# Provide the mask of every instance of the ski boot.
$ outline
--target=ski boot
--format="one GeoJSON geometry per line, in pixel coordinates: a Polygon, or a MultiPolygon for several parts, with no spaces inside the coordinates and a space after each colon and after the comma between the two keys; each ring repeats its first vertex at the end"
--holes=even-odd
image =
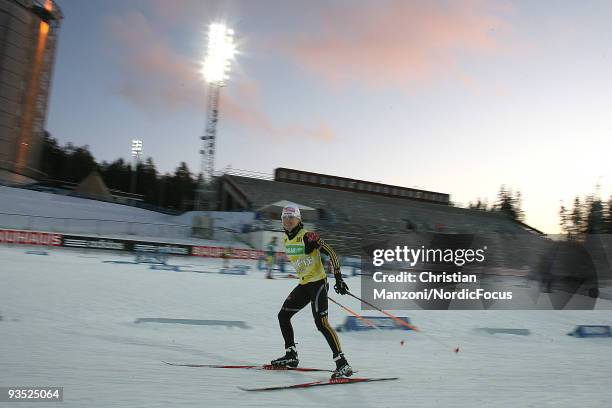
{"type": "Polygon", "coordinates": [[[299,362],[296,346],[291,346],[286,349],[286,353],[284,356],[271,361],[271,365],[274,367],[290,367],[295,368],[298,366],[299,362]]]}
{"type": "Polygon", "coordinates": [[[336,366],[336,370],[331,374],[331,379],[346,378],[352,376],[353,372],[351,367],[342,353],[339,353],[334,359],[336,366]]]}

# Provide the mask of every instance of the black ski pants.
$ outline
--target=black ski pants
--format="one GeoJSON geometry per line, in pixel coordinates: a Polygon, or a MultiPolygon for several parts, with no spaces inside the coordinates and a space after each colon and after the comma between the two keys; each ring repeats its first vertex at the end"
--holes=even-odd
{"type": "Polygon", "coordinates": [[[280,327],[285,343],[285,349],[294,345],[294,333],[291,321],[292,316],[302,309],[310,302],[312,312],[316,327],[324,336],[335,358],[341,351],[341,347],[340,342],[336,333],[328,321],[328,299],[327,294],[328,288],[327,279],[321,280],[304,284],[299,284],[293,289],[284,302],[278,316],[280,327]]]}

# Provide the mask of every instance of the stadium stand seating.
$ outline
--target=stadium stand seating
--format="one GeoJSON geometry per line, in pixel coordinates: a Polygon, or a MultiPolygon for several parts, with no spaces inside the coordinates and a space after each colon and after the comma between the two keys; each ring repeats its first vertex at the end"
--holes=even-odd
{"type": "MultiPolygon", "coordinates": [[[[321,234],[344,255],[355,255],[361,241],[365,239],[373,241],[391,234],[404,234],[411,231],[476,234],[531,235],[528,226],[514,221],[500,214],[484,211],[460,208],[447,205],[359,192],[345,191],[321,187],[230,175],[225,174],[221,179],[221,196],[229,194],[241,196],[233,197],[229,201],[247,203],[244,209],[252,211],[278,201],[287,200],[316,209],[313,215],[307,214],[304,220],[314,224],[321,234]]],[[[281,225],[272,223],[279,229],[281,225]]]]}

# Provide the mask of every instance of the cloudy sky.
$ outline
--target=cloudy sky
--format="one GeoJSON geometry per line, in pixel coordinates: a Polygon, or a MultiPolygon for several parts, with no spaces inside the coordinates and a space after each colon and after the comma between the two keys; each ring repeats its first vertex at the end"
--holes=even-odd
{"type": "Polygon", "coordinates": [[[205,50],[207,24],[222,19],[234,28],[239,50],[228,85],[222,92],[216,166],[270,173],[280,166],[450,193],[453,201],[465,204],[480,198],[493,202],[501,184],[522,192],[527,223],[552,234],[558,231],[559,200],[570,202],[573,196],[595,193],[597,184],[603,198],[612,192],[612,1],[442,1],[375,0],[314,1],[110,0],[101,1],[57,0],[65,16],[61,27],[47,127],[60,142],[88,145],[98,161],[129,157],[132,138],[144,140],[144,156],[152,156],[159,170],[170,173],[183,160],[196,173],[200,168],[199,149],[205,123],[205,86],[199,72],[205,50]]]}

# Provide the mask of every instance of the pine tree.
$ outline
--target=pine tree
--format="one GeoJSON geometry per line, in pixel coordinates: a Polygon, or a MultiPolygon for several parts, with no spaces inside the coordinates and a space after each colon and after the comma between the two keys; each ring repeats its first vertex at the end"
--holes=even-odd
{"type": "Polygon", "coordinates": [[[129,191],[130,181],[130,174],[128,167],[122,158],[120,158],[111,163],[103,162],[100,169],[104,181],[109,188],[124,191],[129,191]]]}
{"type": "Polygon", "coordinates": [[[597,197],[589,197],[587,200],[587,204],[586,208],[587,212],[587,216],[585,228],[585,234],[598,234],[603,232],[604,226],[604,209],[601,200],[597,197]]]}
{"type": "Polygon", "coordinates": [[[563,202],[561,202],[560,210],[559,211],[560,227],[562,234],[569,235],[569,219],[566,208],[563,204],[563,202]]]}
{"type": "Polygon", "coordinates": [[[186,163],[182,161],[173,174],[169,179],[166,185],[166,200],[171,208],[183,210],[189,210],[193,209],[193,203],[195,196],[195,191],[197,182],[193,178],[191,173],[186,163]]]}
{"type": "Polygon", "coordinates": [[[144,202],[151,204],[158,204],[159,194],[159,184],[157,171],[152,158],[148,157],[145,162],[140,164],[138,167],[138,177],[139,183],[137,189],[139,194],[144,195],[144,202]]]}
{"type": "Polygon", "coordinates": [[[603,232],[603,233],[610,234],[612,234],[612,196],[609,197],[604,215],[603,232]]]}
{"type": "Polygon", "coordinates": [[[67,159],[66,154],[55,138],[53,138],[49,132],[45,131],[42,150],[41,161],[41,171],[47,175],[47,178],[51,180],[60,179],[62,175],[62,170],[66,163],[67,159]]]}
{"type": "Polygon", "coordinates": [[[569,216],[570,224],[570,232],[568,235],[569,239],[574,240],[578,240],[584,231],[584,226],[583,207],[581,203],[580,199],[577,195],[574,200],[573,210],[569,216]]]}
{"type": "Polygon", "coordinates": [[[521,202],[522,199],[520,191],[516,192],[516,196],[513,196],[512,190],[506,190],[505,185],[502,185],[498,194],[498,201],[494,206],[492,210],[497,211],[505,215],[514,220],[518,221],[522,221],[524,218],[524,212],[521,208],[522,203],[521,202]]]}

